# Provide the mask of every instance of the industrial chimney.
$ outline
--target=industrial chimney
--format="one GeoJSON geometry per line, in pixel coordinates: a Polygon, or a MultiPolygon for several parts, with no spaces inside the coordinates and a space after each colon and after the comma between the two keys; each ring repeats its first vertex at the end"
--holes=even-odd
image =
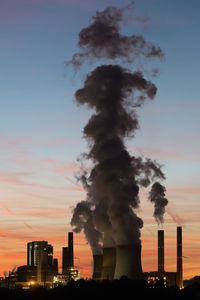
{"type": "Polygon", "coordinates": [[[102,267],[103,261],[103,255],[101,254],[97,254],[95,255],[94,253],[93,258],[93,272],[92,279],[95,280],[101,280],[102,267]]]}
{"type": "Polygon", "coordinates": [[[163,272],[164,270],[164,230],[158,230],[158,270],[159,272],[163,272]]]}
{"type": "Polygon", "coordinates": [[[130,279],[140,279],[142,275],[141,253],[141,245],[125,245],[123,246],[117,246],[116,249],[116,265],[115,270],[114,279],[119,279],[123,276],[125,276],[129,278],[130,279]]]}
{"type": "Polygon", "coordinates": [[[73,242],[73,232],[68,232],[68,247],[63,247],[62,260],[62,273],[65,274],[70,270],[68,269],[74,268],[74,259],[73,242]]]}
{"type": "Polygon", "coordinates": [[[183,276],[182,259],[182,228],[183,227],[179,226],[177,228],[177,284],[179,288],[183,288],[183,276]]]}

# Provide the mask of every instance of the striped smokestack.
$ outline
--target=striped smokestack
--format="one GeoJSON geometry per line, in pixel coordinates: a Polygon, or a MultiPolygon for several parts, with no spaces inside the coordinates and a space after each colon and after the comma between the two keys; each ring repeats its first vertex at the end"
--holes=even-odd
{"type": "Polygon", "coordinates": [[[164,271],[164,230],[158,230],[158,271],[164,271]]]}
{"type": "Polygon", "coordinates": [[[182,228],[183,227],[179,226],[177,228],[177,284],[179,288],[183,288],[183,275],[182,258],[182,228]]]}

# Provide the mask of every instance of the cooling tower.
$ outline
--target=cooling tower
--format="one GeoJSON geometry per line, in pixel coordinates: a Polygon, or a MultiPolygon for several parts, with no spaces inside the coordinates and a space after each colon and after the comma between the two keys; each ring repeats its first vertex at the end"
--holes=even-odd
{"type": "Polygon", "coordinates": [[[183,288],[183,276],[182,259],[182,227],[178,226],[177,229],[177,284],[179,288],[183,288]]]}
{"type": "Polygon", "coordinates": [[[162,272],[163,270],[164,272],[164,230],[158,230],[158,271],[162,272]]]}
{"type": "Polygon", "coordinates": [[[113,280],[115,270],[116,258],[116,248],[112,247],[113,248],[109,247],[111,248],[103,248],[103,262],[102,267],[101,280],[113,280]]]}
{"type": "Polygon", "coordinates": [[[117,246],[116,251],[116,265],[115,270],[114,279],[119,279],[123,276],[125,276],[129,278],[130,279],[140,279],[142,276],[141,252],[141,246],[139,245],[128,245],[124,246],[117,246]]]}
{"type": "Polygon", "coordinates": [[[103,255],[99,254],[100,255],[93,255],[93,272],[92,279],[95,280],[100,280],[101,278],[102,269],[103,259],[103,255]]]}

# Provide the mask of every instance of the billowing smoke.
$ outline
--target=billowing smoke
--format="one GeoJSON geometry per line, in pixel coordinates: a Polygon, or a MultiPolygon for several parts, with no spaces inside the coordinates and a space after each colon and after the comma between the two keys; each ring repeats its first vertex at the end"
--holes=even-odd
{"type": "Polygon", "coordinates": [[[156,57],[163,58],[163,53],[160,47],[157,47],[149,42],[146,41],[142,35],[135,35],[127,36],[120,33],[120,24],[126,20],[126,15],[125,13],[127,9],[130,9],[130,7],[125,8],[107,7],[104,11],[100,12],[96,12],[96,15],[92,17],[91,24],[87,27],[81,30],[79,34],[79,40],[78,45],[81,50],[80,52],[74,54],[72,60],[72,64],[77,68],[82,64],[85,58],[94,59],[100,59],[105,58],[114,60],[116,59],[120,59],[124,62],[132,63],[136,57],[141,56],[148,58],[156,57]]]}
{"type": "MultiPolygon", "coordinates": [[[[160,165],[155,161],[132,156],[128,153],[125,143],[126,139],[134,137],[135,133],[139,128],[139,124],[136,109],[140,108],[146,101],[154,99],[158,88],[150,81],[145,79],[141,71],[132,72],[127,68],[120,66],[118,62],[133,62],[136,57],[141,56],[147,58],[156,57],[161,58],[163,54],[160,48],[149,43],[140,35],[125,36],[120,33],[120,24],[125,18],[125,9],[110,7],[101,12],[97,12],[89,26],[80,31],[78,47],[82,50],[73,56],[72,63],[75,68],[79,67],[85,58],[117,60],[118,65],[104,64],[95,68],[86,78],[83,87],[75,92],[75,101],[95,111],[84,128],[84,137],[89,141],[90,151],[84,156],[92,162],[93,168],[89,174],[83,173],[80,178],[87,192],[87,199],[77,204],[71,222],[76,232],[84,231],[89,242],[96,241],[96,245],[100,245],[102,231],[106,237],[107,246],[132,244],[140,245],[140,231],[143,226],[143,220],[137,216],[135,210],[140,206],[139,187],[147,187],[156,180],[165,178],[160,165]]],[[[98,249],[93,247],[94,244],[90,244],[96,255],[98,249]]]]}
{"type": "Polygon", "coordinates": [[[71,225],[74,226],[74,232],[78,233],[82,231],[83,230],[86,237],[89,243],[93,253],[98,254],[96,253],[101,253],[101,247],[100,243],[102,239],[102,234],[96,230],[94,225],[93,220],[92,212],[90,207],[91,205],[87,201],[83,201],[79,203],[78,203],[75,209],[74,208],[73,216],[71,220],[71,225]]]}
{"type": "Polygon", "coordinates": [[[151,190],[149,194],[149,199],[153,204],[154,202],[154,214],[153,214],[155,219],[158,224],[163,224],[164,220],[164,218],[165,208],[168,203],[168,201],[165,197],[165,194],[166,188],[158,182],[155,182],[152,186],[151,190]]]}

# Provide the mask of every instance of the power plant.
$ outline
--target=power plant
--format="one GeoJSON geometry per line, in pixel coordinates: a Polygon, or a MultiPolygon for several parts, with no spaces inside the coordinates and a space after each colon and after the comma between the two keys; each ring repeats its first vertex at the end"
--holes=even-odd
{"type": "Polygon", "coordinates": [[[156,271],[144,272],[142,271],[141,254],[141,245],[132,245],[118,246],[110,248],[103,248],[103,255],[93,255],[94,266],[93,267],[93,274],[92,278],[95,280],[107,280],[120,279],[123,275],[131,279],[145,279],[150,284],[162,280],[165,286],[178,286],[181,290],[183,287],[183,278],[182,255],[182,227],[178,226],[177,229],[177,272],[166,272],[164,262],[165,258],[164,235],[164,230],[158,230],[158,244],[157,248],[158,256],[158,268],[156,271]]]}
{"type": "MultiPolygon", "coordinates": [[[[165,287],[178,286],[181,290],[183,287],[183,276],[182,243],[182,226],[177,226],[177,268],[176,272],[165,272],[165,253],[164,230],[158,230],[157,241],[157,263],[158,261],[157,270],[148,272],[143,272],[142,267],[141,251],[142,249],[141,245],[130,245],[106,247],[106,246],[102,248],[103,252],[100,254],[93,255],[93,272],[92,279],[96,281],[109,280],[116,280],[125,277],[132,280],[146,280],[150,287],[154,287],[157,283],[161,282],[165,287]]],[[[73,232],[68,232],[68,247],[63,247],[62,254],[62,273],[59,275],[58,268],[58,259],[53,258],[53,246],[46,241],[35,241],[27,243],[27,265],[18,267],[16,273],[10,274],[6,282],[12,283],[16,286],[21,286],[27,288],[34,284],[39,285],[44,285],[47,287],[55,287],[61,285],[65,285],[72,280],[76,280],[80,278],[79,271],[74,268],[74,257],[73,232]]]]}
{"type": "Polygon", "coordinates": [[[46,287],[51,287],[61,285],[66,285],[70,281],[79,279],[80,276],[79,271],[74,268],[74,259],[73,236],[73,232],[68,232],[68,247],[62,247],[62,273],[59,273],[58,268],[58,259],[53,257],[53,246],[46,241],[33,241],[27,243],[27,265],[21,266],[18,267],[15,273],[11,273],[5,280],[6,284],[8,282],[10,286],[16,286],[25,288],[29,288],[34,285],[42,285],[46,287]]]}

